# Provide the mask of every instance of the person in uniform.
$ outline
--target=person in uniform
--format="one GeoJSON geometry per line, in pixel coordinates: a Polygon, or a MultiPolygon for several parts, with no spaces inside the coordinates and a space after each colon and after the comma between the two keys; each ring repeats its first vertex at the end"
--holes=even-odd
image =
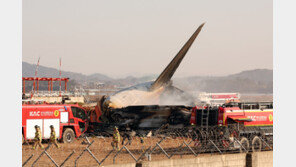
{"type": "Polygon", "coordinates": [[[144,141],[144,135],[142,134],[139,135],[141,145],[141,149],[143,153],[145,152],[144,141]]]}
{"type": "Polygon", "coordinates": [[[127,125],[126,124],[125,133],[123,135],[122,145],[124,145],[124,141],[127,139],[128,140],[126,144],[127,146],[127,144],[131,145],[132,139],[132,132],[129,126],[127,125]]]}
{"type": "Polygon", "coordinates": [[[50,125],[51,132],[50,135],[50,143],[54,144],[57,148],[61,148],[60,147],[57,143],[55,130],[53,125],[50,125]]]}
{"type": "Polygon", "coordinates": [[[36,129],[35,135],[33,149],[36,149],[37,147],[38,144],[43,150],[44,147],[41,142],[42,142],[42,136],[40,128],[38,125],[35,125],[35,131],[36,129]]]}
{"type": "Polygon", "coordinates": [[[119,146],[120,138],[120,134],[117,127],[115,125],[113,135],[113,142],[112,140],[111,144],[113,148],[114,151],[116,146],[117,151],[119,151],[119,146]]]}

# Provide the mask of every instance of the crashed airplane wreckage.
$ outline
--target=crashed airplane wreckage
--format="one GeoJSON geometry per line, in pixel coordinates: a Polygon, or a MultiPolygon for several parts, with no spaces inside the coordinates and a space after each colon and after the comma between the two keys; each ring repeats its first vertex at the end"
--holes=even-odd
{"type": "Polygon", "coordinates": [[[177,88],[172,85],[171,79],[183,59],[204,25],[203,22],[197,29],[169,64],[154,82],[147,82],[124,89],[117,92],[111,96],[100,99],[98,103],[98,108],[101,114],[100,119],[101,122],[112,123],[124,125],[128,124],[136,128],[141,128],[145,129],[150,128],[159,128],[160,126],[165,124],[186,126],[189,122],[190,116],[190,111],[188,106],[194,106],[194,98],[187,93],[177,88]]]}
{"type": "Polygon", "coordinates": [[[115,124],[119,126],[129,125],[130,129],[157,129],[162,126],[166,124],[170,125],[171,128],[181,128],[189,125],[190,116],[191,114],[190,110],[193,107],[180,106],[176,106],[170,105],[172,106],[149,105],[142,105],[138,106],[130,106],[122,108],[112,109],[108,111],[111,115],[107,117],[106,122],[115,124]]]}

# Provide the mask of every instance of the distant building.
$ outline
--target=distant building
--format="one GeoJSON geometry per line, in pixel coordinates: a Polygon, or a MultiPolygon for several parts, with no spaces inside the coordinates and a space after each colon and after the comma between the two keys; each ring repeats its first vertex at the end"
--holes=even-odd
{"type": "Polygon", "coordinates": [[[22,77],[23,86],[22,97],[23,102],[37,102],[58,103],[62,103],[64,98],[65,102],[66,103],[84,103],[85,100],[84,95],[85,93],[82,91],[76,91],[76,90],[73,92],[67,91],[67,83],[69,82],[69,78],[61,78],[41,77],[22,77]],[[32,86],[32,90],[26,92],[26,83],[27,83],[29,82],[33,83],[32,86]],[[54,82],[58,82],[60,86],[60,90],[56,91],[53,88],[53,84],[54,82]],[[41,83],[47,83],[47,90],[40,90],[39,88],[41,83]],[[62,90],[62,82],[64,82],[64,90],[62,90]],[[66,99],[65,101],[65,97],[67,97],[67,101],[66,99]]]}
{"type": "Polygon", "coordinates": [[[239,101],[240,99],[240,94],[238,93],[211,93],[201,92],[198,97],[201,102],[201,103],[213,105],[214,106],[221,105],[229,101],[239,101]]]}

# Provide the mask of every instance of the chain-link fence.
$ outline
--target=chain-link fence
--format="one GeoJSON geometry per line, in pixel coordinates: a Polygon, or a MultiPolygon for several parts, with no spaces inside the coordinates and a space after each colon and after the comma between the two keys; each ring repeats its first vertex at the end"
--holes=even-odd
{"type": "Polygon", "coordinates": [[[121,132],[121,140],[118,148],[112,146],[112,134],[105,133],[103,134],[87,134],[71,143],[60,144],[61,148],[58,148],[50,144],[43,143],[47,148],[41,149],[33,150],[31,144],[23,144],[23,166],[97,166],[111,164],[115,164],[166,159],[201,156],[205,154],[221,154],[245,152],[264,151],[273,149],[273,137],[267,130],[255,128],[246,130],[233,127],[224,128],[220,127],[210,127],[208,129],[200,128],[165,129],[160,129],[153,131],[144,131],[139,133],[121,132]],[[129,139],[124,136],[129,133],[129,139]]]}

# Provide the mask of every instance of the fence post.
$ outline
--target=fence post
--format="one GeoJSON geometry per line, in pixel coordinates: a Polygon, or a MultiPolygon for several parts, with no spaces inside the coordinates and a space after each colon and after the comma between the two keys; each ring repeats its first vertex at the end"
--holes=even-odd
{"type": "Polygon", "coordinates": [[[246,167],[252,167],[252,154],[251,153],[247,153],[246,156],[246,167]]]}

